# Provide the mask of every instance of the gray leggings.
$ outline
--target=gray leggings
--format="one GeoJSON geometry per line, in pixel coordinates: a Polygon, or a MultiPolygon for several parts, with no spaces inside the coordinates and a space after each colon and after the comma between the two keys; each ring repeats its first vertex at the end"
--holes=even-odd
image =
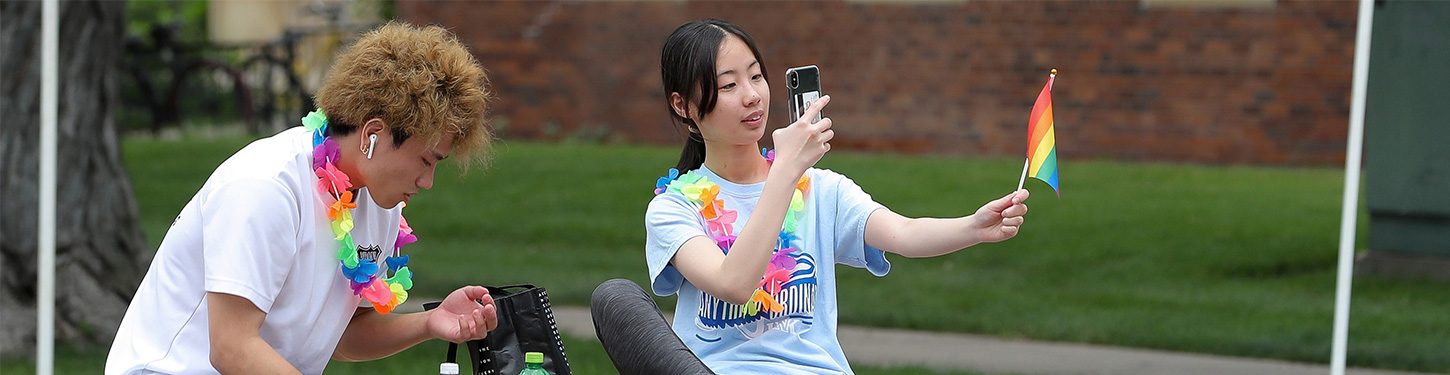
{"type": "Polygon", "coordinates": [[[591,303],[591,312],[597,335],[620,375],[687,374],[714,374],[672,331],[652,298],[634,282],[624,279],[611,279],[601,284],[593,293],[591,303]]]}

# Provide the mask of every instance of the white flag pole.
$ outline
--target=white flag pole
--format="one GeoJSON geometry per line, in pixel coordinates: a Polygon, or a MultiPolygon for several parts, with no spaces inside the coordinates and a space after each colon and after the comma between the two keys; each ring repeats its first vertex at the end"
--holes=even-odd
{"type": "Polygon", "coordinates": [[[1022,189],[1025,182],[1025,178],[1026,178],[1030,163],[1030,157],[1024,162],[1024,166],[1021,174],[1021,178],[1019,179],[1019,183],[1016,190],[1014,192],[1022,189]]]}
{"type": "Polygon", "coordinates": [[[1352,99],[1345,171],[1345,182],[1340,233],[1339,253],[1331,362],[1331,375],[1345,375],[1345,369],[1353,267],[1361,165],[1363,132],[1373,13],[1373,0],[1361,0],[1357,28],[1352,89],[1352,99]]]}
{"type": "Polygon", "coordinates": [[[41,375],[51,375],[54,371],[55,246],[56,221],[58,89],[58,63],[59,5],[58,0],[45,0],[42,6],[41,65],[41,129],[39,181],[38,240],[39,244],[38,255],[37,341],[36,374],[41,375]]]}

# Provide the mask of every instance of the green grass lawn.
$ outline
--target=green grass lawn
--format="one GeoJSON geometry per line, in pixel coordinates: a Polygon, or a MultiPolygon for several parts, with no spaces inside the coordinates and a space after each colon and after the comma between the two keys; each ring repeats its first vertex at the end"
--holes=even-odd
{"type": "MultiPolygon", "coordinates": [[[[1061,200],[1045,184],[1031,180],[1028,221],[1018,238],[927,260],[890,256],[893,271],[882,279],[858,269],[840,273],[841,323],[938,331],[968,332],[1040,340],[1069,341],[1326,363],[1329,358],[1342,179],[1342,170],[1176,165],[1067,160],[1061,163],[1061,200]]],[[[675,147],[605,146],[500,142],[492,167],[459,177],[453,168],[441,168],[434,189],[415,197],[406,214],[422,241],[409,247],[416,273],[414,295],[441,295],[461,284],[532,283],[548,287],[555,304],[586,305],[592,288],[607,278],[626,277],[646,286],[643,216],[655,179],[676,162],[675,147]]],[[[1348,363],[1355,366],[1450,372],[1450,295],[1444,282],[1356,275],[1348,363]]],[[[1011,191],[1021,170],[1021,160],[836,153],[827,155],[819,166],[845,173],[885,205],[907,216],[959,216],[1011,191]]],[[[146,233],[153,245],[215,166],[247,142],[240,139],[180,142],[127,140],[125,160],[132,173],[146,233]]],[[[403,367],[433,371],[433,364],[403,367]]],[[[660,300],[662,306],[674,306],[671,297],[660,300]]]]}

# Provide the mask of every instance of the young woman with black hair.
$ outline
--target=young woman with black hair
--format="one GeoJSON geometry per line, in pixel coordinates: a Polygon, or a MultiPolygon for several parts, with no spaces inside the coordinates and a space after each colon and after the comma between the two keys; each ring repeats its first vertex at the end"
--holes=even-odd
{"type": "Polygon", "coordinates": [[[810,122],[830,101],[829,95],[813,103],[799,120],[772,132],[775,151],[761,153],[758,143],[765,133],[770,97],[765,63],[752,38],[737,26],[718,19],[687,22],[668,37],[661,54],[661,73],[670,115],[689,134],[678,165],[656,183],[656,197],[648,204],[646,255],[653,293],[663,296],[679,293],[672,330],[713,372],[728,374],[852,374],[836,338],[837,314],[836,263],[865,269],[880,277],[890,271],[885,251],[908,257],[929,257],[947,254],[979,243],[1004,241],[1016,235],[1024,221],[1028,191],[1020,190],[982,206],[969,215],[955,218],[907,218],[880,205],[850,179],[838,173],[812,167],[830,148],[832,119],[810,122]]]}

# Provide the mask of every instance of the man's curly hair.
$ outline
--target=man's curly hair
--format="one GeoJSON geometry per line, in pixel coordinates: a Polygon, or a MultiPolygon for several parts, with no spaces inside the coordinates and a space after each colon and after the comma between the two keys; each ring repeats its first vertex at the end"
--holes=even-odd
{"type": "Polygon", "coordinates": [[[493,137],[486,126],[486,112],[493,95],[487,86],[487,74],[466,47],[450,32],[439,26],[420,27],[395,21],[367,33],[336,58],[324,83],[316,95],[316,101],[329,119],[329,135],[347,135],[372,118],[382,118],[394,138],[395,147],[409,138],[417,137],[432,147],[446,135],[453,135],[453,154],[459,156],[465,167],[482,158],[493,137]]]}

